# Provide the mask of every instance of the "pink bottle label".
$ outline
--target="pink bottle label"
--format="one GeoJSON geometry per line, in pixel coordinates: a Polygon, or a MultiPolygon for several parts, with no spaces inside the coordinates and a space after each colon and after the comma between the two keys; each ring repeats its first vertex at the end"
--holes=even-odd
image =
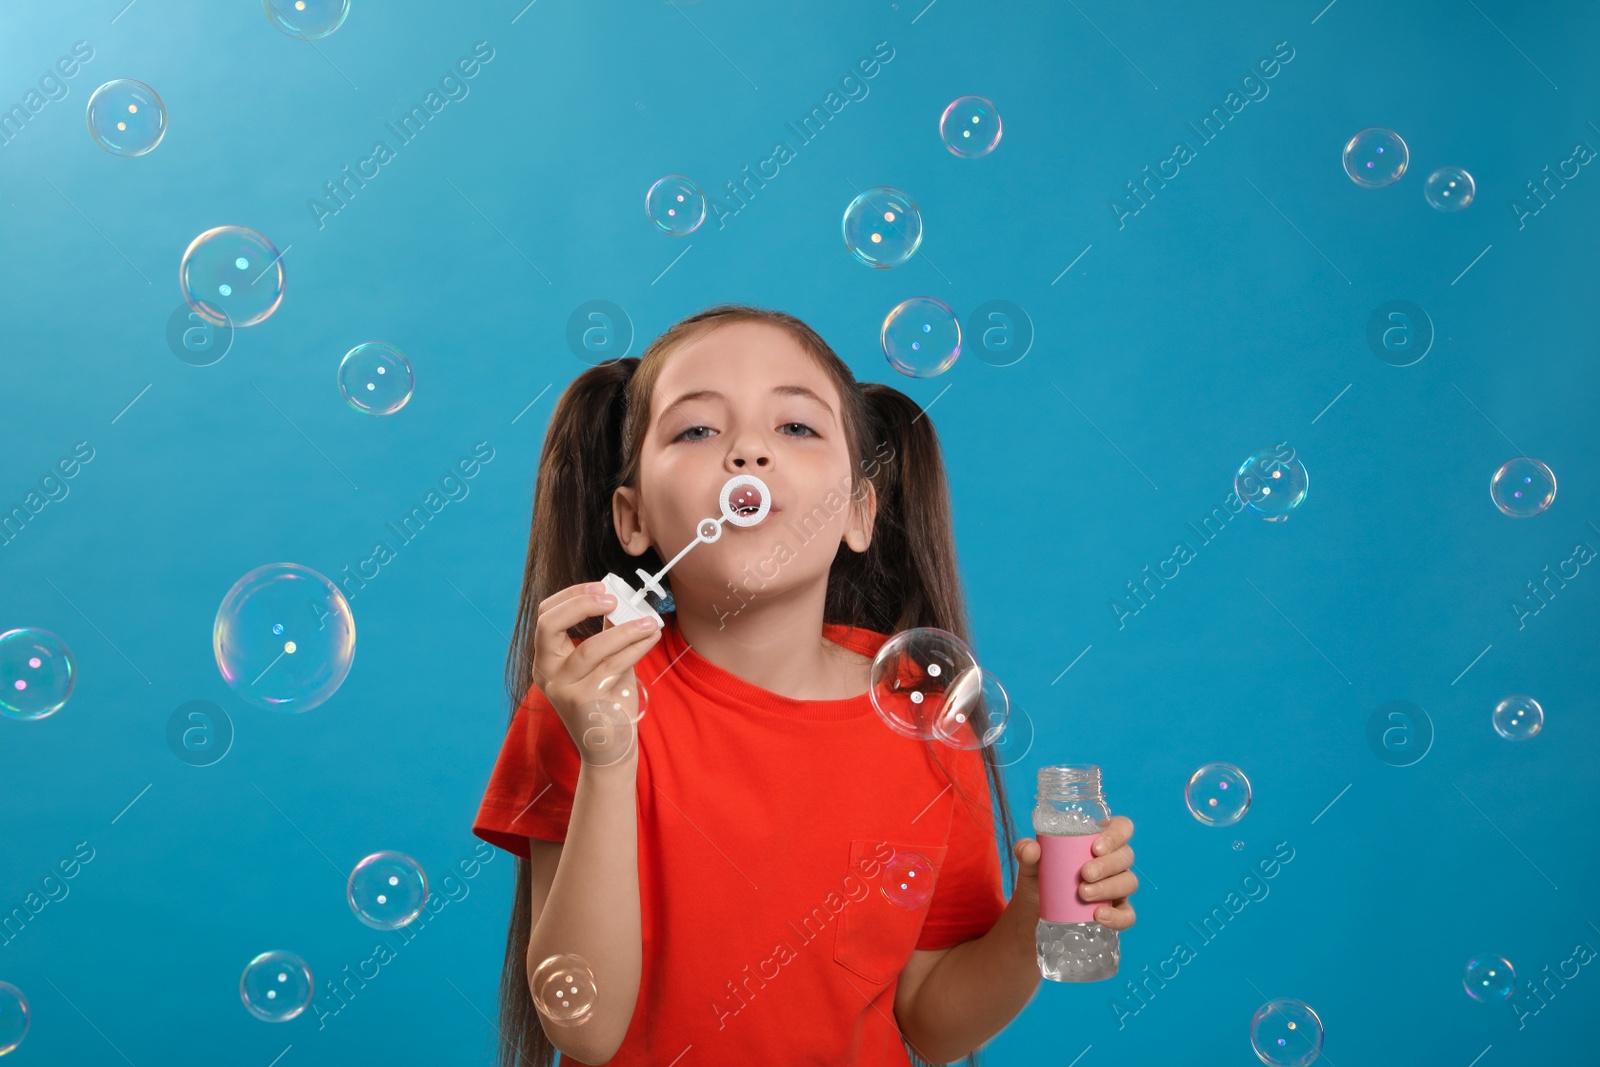
{"type": "Polygon", "coordinates": [[[1092,847],[1099,833],[1065,836],[1039,833],[1036,838],[1041,847],[1039,874],[1041,901],[1041,919],[1051,922],[1072,923],[1095,921],[1095,910],[1103,901],[1083,902],[1077,892],[1083,866],[1093,858],[1092,847]]]}

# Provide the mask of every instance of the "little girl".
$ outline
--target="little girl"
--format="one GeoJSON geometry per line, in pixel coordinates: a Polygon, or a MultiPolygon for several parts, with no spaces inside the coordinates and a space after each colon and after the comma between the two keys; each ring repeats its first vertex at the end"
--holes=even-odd
{"type": "MultiPolygon", "coordinates": [[[[679,321],[642,354],[588,369],[571,382],[553,411],[537,475],[531,534],[507,678],[515,711],[472,830],[519,859],[502,985],[502,1067],[549,1067],[558,1048],[565,1063],[631,1065],[947,1063],[968,1057],[1024,1008],[1040,980],[1033,937],[1039,914],[1036,841],[1017,842],[993,749],[972,750],[902,737],[878,718],[868,696],[871,660],[890,634],[930,626],[969,638],[940,449],[929,417],[895,388],[856,381],[847,365],[802,321],[780,312],[723,305],[679,321]],[[719,513],[721,486],[738,473],[757,475],[773,496],[767,519],[694,546],[668,573],[663,629],[652,620],[612,627],[601,577],[660,571],[719,513]],[[579,956],[593,981],[593,1010],[567,1025],[538,1015],[534,970],[557,953],[579,956]],[[994,827],[997,818],[1015,865],[1012,900],[1004,899],[994,827]]],[[[1132,823],[1120,815],[1105,825],[1078,892],[1104,902],[1096,919],[1119,931],[1133,924],[1132,823]]]]}

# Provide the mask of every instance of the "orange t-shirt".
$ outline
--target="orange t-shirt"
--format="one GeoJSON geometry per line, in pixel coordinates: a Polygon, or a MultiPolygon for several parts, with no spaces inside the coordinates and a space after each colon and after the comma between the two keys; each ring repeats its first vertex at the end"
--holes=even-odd
{"type": "MultiPolygon", "coordinates": [[[[649,1065],[701,1063],[909,1065],[893,1012],[898,978],[914,949],[943,949],[986,934],[1005,908],[991,798],[981,753],[903,737],[881,722],[866,694],[839,700],[795,700],[760,688],[712,664],[686,645],[670,612],[661,638],[634,667],[649,699],[638,728],[637,833],[643,971],[634,1016],[612,1065],[649,1065]],[[934,868],[934,891],[916,908],[893,903],[880,888],[885,864],[897,853],[919,853],[934,868]],[[936,750],[975,807],[961,802],[928,757],[936,750]]],[[[538,687],[531,687],[510,726],[472,829],[479,838],[519,856],[529,856],[527,838],[564,841],[581,763],[565,726],[538,687]]],[[[869,658],[888,636],[829,623],[823,636],[869,658]]]]}

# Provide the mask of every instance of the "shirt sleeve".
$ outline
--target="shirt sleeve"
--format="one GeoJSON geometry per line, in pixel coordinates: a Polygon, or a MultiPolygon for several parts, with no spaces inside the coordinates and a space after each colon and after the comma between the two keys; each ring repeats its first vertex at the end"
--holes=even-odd
{"type": "Polygon", "coordinates": [[[985,935],[992,927],[1006,907],[994,826],[993,803],[981,750],[956,750],[955,768],[960,789],[971,799],[971,803],[955,798],[945,861],[935,885],[934,893],[916,948],[922,950],[944,949],[985,935]]]}
{"type": "Polygon", "coordinates": [[[471,830],[484,841],[526,859],[529,855],[528,838],[564,842],[581,763],[579,753],[558,713],[537,686],[532,686],[514,715],[488,783],[471,830]]]}

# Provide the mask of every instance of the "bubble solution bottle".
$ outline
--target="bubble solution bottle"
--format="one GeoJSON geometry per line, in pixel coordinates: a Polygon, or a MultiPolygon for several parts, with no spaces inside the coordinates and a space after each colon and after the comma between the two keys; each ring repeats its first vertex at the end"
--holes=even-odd
{"type": "Polygon", "coordinates": [[[1041,847],[1040,872],[1041,918],[1036,929],[1037,958],[1042,976],[1051,981],[1086,982],[1108,979],[1117,973],[1120,956],[1118,932],[1093,920],[1095,908],[1104,901],[1082,902],[1077,893],[1082,868],[1092,857],[1092,844],[1111,816],[1102,793],[1100,768],[1095,765],[1046,766],[1039,770],[1037,800],[1033,815],[1034,832],[1041,847]]]}

